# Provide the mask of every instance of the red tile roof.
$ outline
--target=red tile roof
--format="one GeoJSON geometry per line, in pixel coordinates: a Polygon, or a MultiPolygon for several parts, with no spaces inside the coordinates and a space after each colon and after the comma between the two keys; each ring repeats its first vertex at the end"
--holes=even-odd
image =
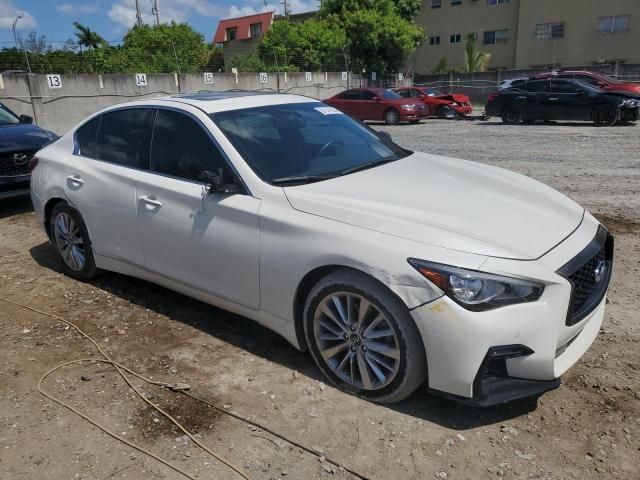
{"type": "Polygon", "coordinates": [[[223,20],[219,22],[213,41],[215,43],[222,43],[226,41],[226,32],[228,28],[236,27],[237,29],[236,39],[241,40],[250,38],[250,25],[258,23],[262,23],[262,34],[266,33],[272,24],[273,12],[266,12],[263,13],[223,20]]]}

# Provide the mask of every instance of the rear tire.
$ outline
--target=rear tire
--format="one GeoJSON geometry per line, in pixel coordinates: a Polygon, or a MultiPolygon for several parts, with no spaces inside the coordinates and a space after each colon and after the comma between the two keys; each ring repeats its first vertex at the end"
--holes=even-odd
{"type": "Polygon", "coordinates": [[[406,306],[382,284],[373,278],[359,271],[345,269],[334,272],[321,279],[313,288],[306,299],[304,310],[304,328],[305,338],[315,362],[330,382],[345,392],[379,403],[392,403],[404,399],[416,390],[427,378],[427,364],[426,355],[419,331],[406,306]]]}
{"type": "Polygon", "coordinates": [[[451,119],[455,118],[456,115],[456,111],[451,107],[447,105],[442,105],[437,109],[436,113],[438,118],[443,119],[451,119]]]}
{"type": "Polygon", "coordinates": [[[608,104],[603,105],[596,106],[593,112],[593,121],[596,126],[600,127],[609,126],[613,126],[619,121],[620,117],[620,109],[614,105],[608,104]]]}
{"type": "Polygon", "coordinates": [[[384,120],[387,125],[397,125],[400,121],[400,116],[397,110],[391,108],[384,112],[384,120]]]}
{"type": "Polygon", "coordinates": [[[518,106],[514,104],[509,104],[504,107],[502,111],[501,118],[503,123],[509,125],[514,125],[520,123],[522,117],[520,110],[518,106]]]}
{"type": "Polygon", "coordinates": [[[86,226],[79,212],[63,201],[54,206],[50,215],[49,223],[51,242],[61,263],[63,272],[68,276],[78,280],[85,281],[94,277],[101,272],[96,266],[93,254],[92,246],[86,226]]]}

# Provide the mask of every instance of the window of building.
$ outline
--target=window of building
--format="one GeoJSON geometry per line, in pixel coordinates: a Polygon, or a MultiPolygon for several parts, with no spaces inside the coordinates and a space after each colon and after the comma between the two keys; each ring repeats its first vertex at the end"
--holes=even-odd
{"type": "Polygon", "coordinates": [[[226,40],[228,41],[235,40],[237,36],[237,27],[231,27],[226,29],[226,40]]]}
{"type": "Polygon", "coordinates": [[[450,37],[450,43],[453,44],[461,43],[461,34],[451,34],[450,37]]]}
{"type": "Polygon", "coordinates": [[[503,30],[489,31],[484,32],[483,39],[483,43],[486,45],[490,44],[507,43],[508,39],[508,29],[503,30]]]}
{"type": "Polygon", "coordinates": [[[451,0],[451,6],[460,6],[462,4],[462,0],[451,0]]]}
{"type": "Polygon", "coordinates": [[[535,34],[536,38],[541,39],[549,39],[564,38],[564,22],[553,22],[551,23],[545,23],[537,24],[535,34]]]}
{"type": "Polygon", "coordinates": [[[491,6],[492,5],[497,5],[510,3],[510,0],[487,0],[487,5],[491,6]]]}
{"type": "Polygon", "coordinates": [[[629,30],[630,22],[630,15],[622,15],[618,16],[599,17],[597,25],[597,31],[600,33],[610,33],[625,32],[629,30]]]}
{"type": "Polygon", "coordinates": [[[199,181],[200,174],[204,171],[216,172],[218,168],[228,169],[226,162],[217,148],[202,127],[185,114],[173,111],[160,109],[158,111],[153,131],[153,136],[151,148],[150,167],[152,171],[189,180],[199,181]]]}
{"type": "Polygon", "coordinates": [[[432,9],[441,8],[442,4],[442,0],[430,0],[430,5],[432,9]]]}
{"type": "Polygon", "coordinates": [[[252,38],[261,36],[262,32],[262,23],[256,23],[250,25],[250,35],[252,38]]]}
{"type": "Polygon", "coordinates": [[[431,46],[432,45],[439,45],[440,43],[440,36],[431,36],[429,40],[431,46]]]}

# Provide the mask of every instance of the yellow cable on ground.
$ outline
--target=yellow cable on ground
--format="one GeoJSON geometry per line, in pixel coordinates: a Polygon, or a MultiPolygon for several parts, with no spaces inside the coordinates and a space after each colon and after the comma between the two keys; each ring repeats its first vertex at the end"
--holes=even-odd
{"type": "Polygon", "coordinates": [[[42,311],[15,301],[0,297],[2,301],[33,311],[42,315],[51,317],[72,327],[82,336],[91,342],[105,359],[83,359],[66,362],[51,369],[42,376],[38,383],[38,390],[46,397],[72,411],[112,437],[151,457],[191,480],[195,480],[195,478],[169,462],[143,448],[131,442],[109,430],[64,401],[56,398],[42,390],[41,384],[50,374],[70,364],[86,362],[101,362],[111,364],[122,377],[129,386],[143,400],[167,418],[181,430],[197,445],[206,452],[233,470],[246,480],[251,480],[240,469],[204,445],[196,438],[174,418],[160,407],[149,400],[133,385],[124,372],[125,371],[151,384],[168,387],[176,391],[183,390],[189,386],[182,384],[174,385],[150,380],[112,360],[110,356],[101,348],[97,342],[72,322],[57,315],[42,311]]]}

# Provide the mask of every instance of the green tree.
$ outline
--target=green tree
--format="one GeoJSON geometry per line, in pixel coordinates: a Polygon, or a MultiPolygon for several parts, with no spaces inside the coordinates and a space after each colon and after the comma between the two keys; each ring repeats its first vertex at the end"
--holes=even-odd
{"type": "Polygon", "coordinates": [[[77,39],[77,44],[81,47],[85,47],[90,50],[96,49],[107,44],[107,43],[97,32],[93,31],[88,27],[83,25],[78,22],[74,22],[73,24],[77,31],[75,33],[77,39]]]}
{"type": "Polygon", "coordinates": [[[447,58],[443,56],[439,59],[438,63],[434,66],[433,72],[439,74],[444,74],[449,72],[450,70],[448,66],[447,58]]]}
{"type": "Polygon", "coordinates": [[[467,72],[484,72],[488,67],[491,57],[490,53],[479,51],[475,45],[475,39],[471,36],[469,36],[466,41],[464,55],[464,70],[467,72]]]}
{"type": "Polygon", "coordinates": [[[423,4],[423,0],[395,0],[397,10],[399,15],[403,18],[407,20],[411,20],[416,16],[423,4]]]}
{"type": "Polygon", "coordinates": [[[406,7],[401,11],[398,4],[392,0],[324,0],[321,10],[321,19],[325,20],[335,28],[343,31],[346,39],[346,49],[353,64],[359,68],[364,68],[368,71],[387,72],[400,70],[408,56],[412,52],[423,42],[425,34],[424,30],[406,18],[412,9],[406,7]]]}

